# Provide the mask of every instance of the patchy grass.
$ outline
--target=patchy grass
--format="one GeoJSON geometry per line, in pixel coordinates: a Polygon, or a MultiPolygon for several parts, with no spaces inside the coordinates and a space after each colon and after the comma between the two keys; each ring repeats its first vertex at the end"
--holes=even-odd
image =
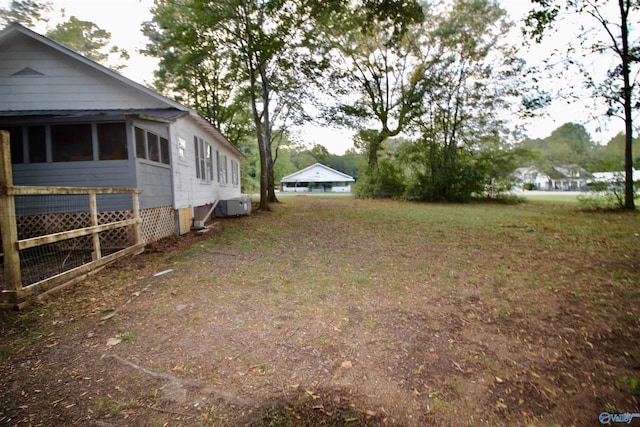
{"type": "Polygon", "coordinates": [[[565,203],[576,204],[580,202],[580,198],[589,193],[578,194],[574,193],[563,194],[562,192],[547,192],[542,191],[538,192],[526,192],[521,195],[526,200],[533,202],[544,202],[561,203],[565,203]]]}
{"type": "Polygon", "coordinates": [[[585,212],[570,204],[546,201],[521,204],[434,204],[297,196],[284,197],[271,213],[254,213],[251,217],[221,219],[215,232],[162,242],[141,256],[115,264],[78,286],[24,313],[0,313],[3,337],[0,390],[0,420],[9,423],[52,424],[173,425],[356,426],[596,425],[602,411],[638,412],[638,370],[640,366],[640,218],[637,213],[585,212]],[[172,272],[154,278],[154,273],[168,269],[172,272]]]}

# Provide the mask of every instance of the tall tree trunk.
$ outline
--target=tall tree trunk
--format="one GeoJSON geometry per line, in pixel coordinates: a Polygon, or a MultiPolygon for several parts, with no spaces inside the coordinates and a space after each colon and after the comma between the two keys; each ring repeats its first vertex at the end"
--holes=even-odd
{"type": "Polygon", "coordinates": [[[268,202],[268,166],[268,159],[266,155],[265,144],[266,143],[262,127],[262,121],[257,107],[256,92],[257,81],[256,80],[256,72],[251,63],[248,66],[250,78],[250,100],[252,113],[256,130],[256,135],[260,160],[260,200],[258,210],[269,211],[270,209],[268,202]]]}
{"type": "Polygon", "coordinates": [[[619,0],[619,4],[621,16],[622,48],[622,71],[624,82],[623,94],[624,98],[625,130],[625,193],[624,208],[630,210],[635,210],[634,195],[633,168],[632,146],[633,138],[632,98],[632,89],[630,77],[630,63],[631,59],[629,50],[628,17],[630,6],[630,0],[619,0]]]}
{"type": "Polygon", "coordinates": [[[275,192],[274,171],[274,162],[272,152],[272,143],[273,139],[272,134],[272,124],[270,120],[270,80],[267,75],[266,70],[262,63],[259,68],[261,79],[261,93],[263,105],[263,113],[262,111],[264,138],[264,148],[266,172],[266,193],[267,203],[271,203],[278,202],[275,192]]]}

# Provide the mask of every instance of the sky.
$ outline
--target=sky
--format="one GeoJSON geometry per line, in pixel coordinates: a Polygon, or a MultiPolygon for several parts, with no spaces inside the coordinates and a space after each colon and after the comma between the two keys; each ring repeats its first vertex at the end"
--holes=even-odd
{"type": "MultiPolygon", "coordinates": [[[[52,0],[55,9],[48,24],[37,27],[36,31],[43,33],[49,28],[71,16],[92,22],[111,33],[112,44],[127,50],[131,57],[125,69],[121,71],[123,75],[139,83],[150,85],[153,79],[153,73],[158,61],[140,54],[146,43],[146,39],[141,32],[141,24],[153,18],[150,11],[153,6],[153,0],[52,0]],[[62,19],[60,12],[63,8],[66,18],[62,19]]],[[[596,142],[605,143],[618,133],[624,130],[623,123],[621,119],[589,121],[590,113],[586,110],[595,102],[584,93],[584,99],[571,105],[559,99],[545,110],[546,115],[533,119],[513,118],[513,122],[524,126],[526,136],[533,138],[545,138],[556,128],[567,122],[574,122],[583,124],[596,142]]],[[[353,132],[348,130],[315,125],[308,125],[295,131],[297,139],[308,146],[319,144],[325,146],[332,154],[342,154],[348,149],[353,147],[352,140],[353,132]]],[[[549,52],[573,34],[559,32],[546,39],[545,43],[525,50],[519,24],[511,32],[515,45],[523,45],[521,53],[530,65],[539,64],[549,52]]],[[[501,5],[515,22],[520,22],[528,10],[531,4],[529,0],[500,0],[501,5]]],[[[564,75],[554,82],[546,82],[551,85],[561,85],[566,84],[567,79],[580,79],[578,77],[564,75]]],[[[0,0],[0,5],[6,7],[10,0],[0,0]]]]}

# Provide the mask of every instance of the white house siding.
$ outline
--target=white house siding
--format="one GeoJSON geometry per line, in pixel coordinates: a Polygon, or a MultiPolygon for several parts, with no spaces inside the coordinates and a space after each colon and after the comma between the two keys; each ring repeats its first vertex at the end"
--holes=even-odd
{"type": "Polygon", "coordinates": [[[213,203],[215,201],[231,199],[241,196],[240,181],[235,186],[232,180],[231,159],[239,163],[238,155],[225,145],[221,144],[214,136],[199,126],[189,117],[183,117],[177,121],[176,125],[172,127],[172,158],[174,170],[174,207],[178,209],[201,206],[213,203]],[[196,174],[196,157],[194,137],[202,138],[204,142],[210,144],[213,150],[213,180],[198,178],[196,174]],[[216,151],[220,154],[220,158],[226,155],[228,183],[224,184],[220,182],[217,172],[216,151]],[[179,140],[184,141],[184,151],[180,148],[179,140]]]}
{"type": "MultiPolygon", "coordinates": [[[[349,184],[341,183],[337,183],[333,182],[331,188],[325,191],[331,192],[351,192],[351,187],[349,184]]],[[[288,185],[283,185],[282,191],[287,192],[307,192],[311,190],[306,186],[290,186],[288,185]]],[[[325,192],[324,188],[315,186],[311,191],[318,192],[325,192]]]]}
{"type": "Polygon", "coordinates": [[[123,83],[87,65],[77,61],[64,54],[48,48],[44,45],[22,37],[14,37],[13,43],[4,43],[4,50],[0,64],[0,110],[14,111],[29,110],[55,110],[141,108],[166,108],[166,104],[143,93],[131,90],[123,83]],[[27,69],[33,70],[37,73],[19,75],[27,69]]]}

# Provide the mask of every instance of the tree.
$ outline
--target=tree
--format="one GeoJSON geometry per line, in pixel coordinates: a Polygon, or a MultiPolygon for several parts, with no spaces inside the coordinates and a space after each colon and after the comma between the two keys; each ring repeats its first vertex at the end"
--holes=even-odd
{"type": "MultiPolygon", "coordinates": [[[[614,136],[605,146],[597,147],[594,151],[591,172],[600,172],[604,171],[611,172],[618,172],[624,169],[625,160],[624,157],[626,139],[624,133],[621,132],[614,136]]],[[[640,164],[640,141],[637,137],[633,143],[633,152],[636,153],[633,161],[635,165],[640,164]]]]}
{"type": "Polygon", "coordinates": [[[602,63],[612,55],[615,59],[615,65],[609,69],[605,78],[601,81],[583,68],[586,82],[596,97],[602,98],[608,109],[607,115],[622,118],[625,124],[625,186],[624,209],[635,210],[634,197],[632,146],[633,142],[633,111],[636,106],[638,96],[634,78],[640,58],[640,47],[631,43],[638,43],[631,33],[635,29],[630,26],[639,19],[636,15],[640,10],[640,3],[636,0],[619,0],[615,2],[603,0],[531,0],[535,7],[530,11],[525,21],[526,25],[525,34],[533,35],[536,41],[540,42],[545,34],[560,20],[565,16],[561,11],[571,12],[592,20],[594,26],[587,28],[583,27],[578,39],[580,46],[569,46],[567,63],[577,63],[576,52],[580,48],[598,56],[602,63]]]}
{"type": "MultiPolygon", "coordinates": [[[[314,72],[317,63],[311,55],[313,48],[313,24],[325,7],[325,2],[316,2],[308,0],[232,0],[223,2],[207,0],[158,0],[154,12],[154,22],[147,26],[153,43],[158,45],[149,50],[160,54],[167,59],[161,66],[167,65],[170,58],[185,66],[206,61],[221,76],[227,76],[239,84],[230,96],[246,96],[260,156],[260,209],[269,211],[269,202],[276,202],[274,178],[274,164],[277,153],[277,146],[289,124],[304,117],[301,100],[308,95],[306,77],[314,72]],[[179,50],[172,50],[172,45],[166,41],[176,39],[181,32],[186,32],[191,38],[191,46],[184,42],[179,50]]],[[[197,78],[201,80],[212,77],[208,74],[197,78]]],[[[196,81],[200,88],[204,86],[201,81],[196,81]]]]}
{"type": "Polygon", "coordinates": [[[196,8],[185,6],[182,2],[165,1],[157,3],[153,11],[154,21],[143,23],[143,33],[150,39],[143,53],[160,58],[159,66],[155,73],[154,83],[155,89],[194,109],[221,131],[232,144],[239,148],[255,143],[255,132],[252,126],[252,118],[247,106],[249,102],[248,94],[243,85],[243,79],[238,76],[240,72],[230,49],[222,49],[217,40],[219,34],[209,28],[208,22],[196,8]]]}
{"type": "MultiPolygon", "coordinates": [[[[99,27],[93,22],[81,20],[72,15],[68,20],[57,25],[46,33],[46,36],[62,44],[96,62],[106,62],[109,58],[111,54],[118,54],[121,60],[128,60],[129,58],[127,51],[115,46],[108,48],[111,38],[111,34],[107,31],[99,27]]],[[[123,69],[126,65],[119,64],[112,67],[116,69],[123,69]]]]}
{"type": "Polygon", "coordinates": [[[424,93],[420,113],[413,122],[413,127],[420,137],[402,147],[400,154],[410,173],[408,192],[411,198],[457,201],[466,200],[476,193],[480,193],[506,174],[514,161],[503,139],[505,130],[499,111],[510,108],[510,101],[515,101],[522,62],[516,58],[512,47],[501,43],[509,27],[504,11],[492,0],[457,0],[446,9],[430,14],[427,23],[429,30],[425,43],[431,47],[431,58],[423,81],[424,93]],[[504,165],[499,171],[497,165],[504,165]]]}
{"type": "MultiPolygon", "coordinates": [[[[411,121],[411,114],[421,101],[420,86],[424,69],[421,48],[418,42],[420,25],[424,18],[424,11],[418,2],[399,0],[364,1],[362,2],[345,2],[339,12],[332,16],[331,22],[325,27],[324,37],[327,41],[328,54],[334,66],[331,70],[331,80],[333,91],[338,96],[338,106],[329,112],[330,120],[360,128],[356,143],[366,153],[368,166],[366,172],[373,189],[381,173],[378,169],[378,157],[385,140],[401,133],[411,121]]],[[[360,195],[376,196],[375,192],[360,185],[360,195]]]]}
{"type": "Polygon", "coordinates": [[[2,27],[13,22],[16,22],[28,27],[32,27],[36,21],[46,21],[45,15],[51,11],[52,5],[50,1],[26,0],[12,0],[8,8],[0,8],[0,27],[2,27]]]}

